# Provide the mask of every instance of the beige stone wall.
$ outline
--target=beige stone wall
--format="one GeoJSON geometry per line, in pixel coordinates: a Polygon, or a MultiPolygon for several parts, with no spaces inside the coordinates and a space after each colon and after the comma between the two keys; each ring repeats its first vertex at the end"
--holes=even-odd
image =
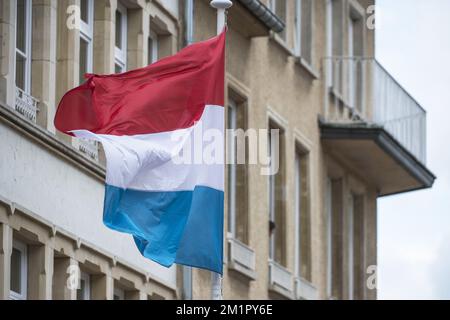
{"type": "MultiPolygon", "coordinates": [[[[16,18],[15,13],[16,0],[0,0],[0,100],[2,137],[11,134],[9,143],[17,142],[14,148],[7,156],[20,156],[22,161],[32,161],[36,156],[38,161],[24,166],[30,168],[49,155],[57,161],[53,168],[66,165],[66,173],[75,167],[81,169],[78,174],[82,177],[104,176],[104,157],[100,156],[100,164],[80,152],[78,145],[67,136],[54,131],[53,120],[57,105],[63,94],[79,84],[79,56],[80,30],[67,28],[68,6],[80,4],[79,0],[33,0],[31,9],[32,25],[30,36],[31,46],[31,85],[29,94],[39,101],[36,122],[30,121],[13,111],[16,102],[14,76],[16,18]],[[31,143],[36,149],[32,157],[23,158],[31,143]]],[[[27,247],[28,266],[27,299],[76,299],[76,290],[68,290],[66,283],[69,276],[67,267],[75,264],[91,276],[91,299],[112,299],[114,288],[119,288],[124,291],[126,299],[173,299],[179,295],[175,279],[173,283],[167,282],[165,275],[156,273],[150,268],[135,265],[133,261],[121,258],[107,251],[94,242],[90,242],[78,234],[73,234],[54,221],[45,220],[50,212],[42,212],[43,206],[33,194],[24,200],[23,196],[27,191],[18,187],[14,190],[14,182],[2,174],[2,183],[8,184],[0,193],[0,299],[10,298],[11,256],[13,241],[19,241],[27,247]]],[[[160,56],[170,55],[178,50],[179,23],[175,12],[166,12],[160,2],[138,1],[127,9],[128,20],[127,29],[127,68],[131,69],[147,65],[147,39],[151,29],[161,35],[160,56]]],[[[114,40],[116,0],[95,0],[94,4],[93,25],[93,72],[102,74],[114,72],[114,40]]],[[[37,175],[27,176],[18,168],[13,174],[18,184],[28,181],[29,187],[38,189],[37,194],[56,196],[54,190],[44,183],[38,182],[37,175]]],[[[95,178],[85,185],[93,194],[99,185],[95,178]]],[[[58,214],[74,221],[78,218],[68,216],[66,211],[58,214]]],[[[80,193],[74,191],[73,200],[79,199],[80,193]]],[[[91,209],[86,202],[83,211],[87,212],[91,209]]],[[[41,163],[40,173],[48,172],[41,163]]],[[[10,164],[10,170],[16,170],[16,164],[10,164]]],[[[100,194],[97,201],[103,202],[100,194]]]]}
{"type": "MultiPolygon", "coordinates": [[[[325,1],[314,1],[313,65],[303,65],[294,55],[294,44],[293,23],[294,1],[289,1],[288,7],[286,43],[276,35],[265,37],[249,38],[242,35],[242,30],[236,29],[231,24],[227,37],[227,66],[228,88],[235,92],[237,87],[241,89],[242,95],[247,99],[248,119],[247,128],[267,128],[269,118],[279,122],[285,131],[285,149],[282,156],[286,166],[286,239],[287,269],[294,275],[295,243],[295,188],[294,173],[295,147],[298,143],[309,153],[311,236],[312,284],[317,288],[320,299],[327,299],[327,223],[325,203],[326,177],[335,175],[343,178],[345,182],[343,192],[344,199],[357,189],[362,191],[366,203],[364,220],[365,260],[360,268],[360,276],[365,279],[364,267],[371,264],[376,264],[376,191],[363,182],[354,177],[351,168],[344,167],[333,173],[329,163],[335,161],[327,155],[320,142],[320,133],[318,125],[318,115],[322,113],[324,80],[322,73],[322,57],[326,56],[326,10],[325,1]],[[352,185],[356,183],[358,188],[352,185]]],[[[249,246],[256,252],[256,280],[250,280],[238,272],[232,271],[225,265],[223,289],[225,299],[259,299],[284,298],[269,289],[268,242],[268,178],[260,175],[258,166],[249,166],[248,186],[249,246]]],[[[215,12],[208,7],[207,1],[196,1],[195,40],[202,40],[214,35],[215,12]]],[[[208,272],[194,270],[194,298],[209,298],[210,276],[208,272]]],[[[337,274],[343,285],[341,298],[348,298],[348,270],[350,266],[345,263],[341,274],[337,274]]],[[[365,35],[367,55],[373,55],[373,31],[365,35]]],[[[366,290],[364,298],[376,298],[376,291],[366,290]]],[[[348,223],[344,219],[343,242],[346,242],[348,223]]],[[[348,250],[343,250],[341,260],[348,258],[348,250]]],[[[344,212],[349,205],[345,201],[344,212]]],[[[371,2],[367,1],[363,4],[366,6],[371,2]]]]}
{"type": "MultiPolygon", "coordinates": [[[[283,229],[286,272],[290,272],[294,284],[296,259],[295,164],[296,146],[308,154],[309,190],[308,194],[310,222],[311,282],[321,299],[330,299],[329,284],[328,226],[326,199],[327,177],[342,180],[342,215],[349,209],[348,198],[353,192],[363,196],[364,206],[363,233],[363,259],[357,262],[358,275],[364,280],[367,266],[377,264],[376,253],[376,189],[338,159],[333,158],[321,144],[318,118],[323,112],[326,98],[322,57],[327,56],[326,15],[326,0],[314,0],[312,64],[295,56],[294,45],[295,1],[287,1],[286,42],[272,32],[262,37],[248,37],[249,32],[230,24],[227,36],[226,62],[227,78],[226,95],[242,101],[246,110],[247,128],[268,128],[269,120],[275,121],[284,131],[284,148],[281,155],[285,172],[283,194],[285,199],[283,229]]],[[[75,236],[53,231],[38,221],[31,221],[26,210],[13,215],[7,213],[9,207],[2,204],[0,211],[0,298],[8,297],[9,273],[8,257],[13,236],[22,237],[31,245],[37,247],[32,258],[39,267],[33,277],[37,282],[29,285],[31,297],[74,299],[74,293],[64,289],[65,268],[72,263],[77,264],[95,276],[94,297],[111,299],[114,285],[127,289],[129,297],[144,299],[149,296],[169,298],[180,297],[182,279],[179,273],[176,291],[132,267],[119,263],[93,245],[81,244],[75,236]]],[[[53,119],[57,104],[64,93],[78,84],[79,46],[79,31],[65,28],[67,5],[78,4],[79,0],[34,0],[33,5],[33,19],[36,23],[33,32],[32,95],[39,99],[41,108],[35,125],[54,134],[53,119]]],[[[269,217],[268,178],[260,174],[260,166],[250,165],[247,169],[247,196],[248,220],[246,243],[255,253],[256,268],[253,279],[231,268],[226,240],[223,291],[225,299],[262,299],[295,298],[294,285],[290,293],[269,286],[269,217]]],[[[147,40],[150,30],[157,33],[159,42],[158,56],[163,57],[174,53],[182,47],[185,23],[181,6],[177,9],[164,7],[164,1],[133,1],[134,5],[128,9],[127,42],[127,68],[132,69],[146,65],[148,53],[147,40]]],[[[116,0],[95,0],[93,43],[93,72],[98,73],[114,73],[115,21],[116,0]]],[[[11,108],[14,104],[14,88],[13,69],[15,16],[11,13],[14,1],[0,0],[0,102],[11,108]]],[[[194,41],[204,40],[216,34],[216,14],[207,0],[194,0],[194,41]]],[[[343,249],[337,253],[343,262],[341,271],[332,275],[341,285],[338,298],[350,298],[348,252],[346,247],[349,224],[344,215],[341,228],[343,249]]],[[[210,272],[193,270],[193,299],[210,298],[210,272]]],[[[334,0],[340,3],[344,14],[348,13],[350,5],[366,8],[373,0],[334,0]]],[[[374,32],[365,28],[364,55],[374,56],[374,32]]],[[[376,299],[376,291],[365,288],[361,298],[376,299]]],[[[57,135],[72,150],[70,138],[57,135]]]]}
{"type": "Polygon", "coordinates": [[[69,266],[79,266],[82,271],[87,273],[91,276],[90,291],[91,299],[100,300],[113,299],[114,288],[118,287],[125,291],[126,299],[139,300],[149,300],[155,297],[170,299],[175,298],[176,291],[150,278],[144,270],[137,269],[125,261],[120,261],[114,256],[100,249],[94,244],[89,243],[42,219],[32,212],[0,199],[0,288],[0,299],[9,299],[10,277],[10,261],[6,256],[11,254],[13,240],[25,243],[28,252],[27,299],[40,300],[56,299],[61,300],[76,300],[76,290],[69,289],[67,284],[70,274],[69,266]]]}

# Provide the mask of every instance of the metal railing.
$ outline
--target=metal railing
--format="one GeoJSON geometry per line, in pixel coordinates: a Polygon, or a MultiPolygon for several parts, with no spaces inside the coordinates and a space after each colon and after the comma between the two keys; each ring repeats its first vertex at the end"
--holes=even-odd
{"type": "Polygon", "coordinates": [[[389,133],[404,147],[422,163],[426,162],[426,112],[420,105],[375,59],[362,57],[331,57],[324,59],[324,66],[326,86],[324,121],[331,123],[363,123],[382,127],[389,133]]]}
{"type": "Polygon", "coordinates": [[[15,110],[29,120],[36,123],[37,113],[39,111],[38,106],[39,101],[35,98],[21,89],[17,87],[16,88],[15,110]]]}
{"type": "Polygon", "coordinates": [[[269,285],[274,286],[272,285],[277,285],[282,288],[290,292],[294,291],[293,290],[293,278],[291,272],[290,272],[285,268],[276,262],[272,260],[269,260],[269,285]]]}

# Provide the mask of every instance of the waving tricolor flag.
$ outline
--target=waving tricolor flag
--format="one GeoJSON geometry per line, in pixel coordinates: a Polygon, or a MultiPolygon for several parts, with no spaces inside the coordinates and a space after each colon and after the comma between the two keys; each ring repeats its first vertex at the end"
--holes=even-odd
{"type": "MultiPolygon", "coordinates": [[[[219,36],[187,47],[175,55],[143,68],[120,74],[106,75],[87,75],[87,81],[82,85],[68,92],[61,100],[55,118],[55,125],[58,130],[77,137],[99,141],[103,146],[107,158],[106,181],[103,218],[105,225],[115,230],[132,234],[139,250],[146,257],[166,266],[176,263],[202,268],[222,273],[224,173],[223,157],[224,137],[224,60],[225,30],[219,36]],[[195,136],[209,131],[222,132],[215,161],[203,161],[195,136]],[[179,162],[182,148],[193,151],[192,163],[179,162]]],[[[203,147],[210,142],[200,137],[203,147]]]]}

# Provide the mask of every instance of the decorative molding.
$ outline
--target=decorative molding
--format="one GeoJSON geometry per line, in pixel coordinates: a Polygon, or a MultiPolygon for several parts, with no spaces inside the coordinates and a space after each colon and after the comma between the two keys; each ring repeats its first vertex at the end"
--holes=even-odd
{"type": "Polygon", "coordinates": [[[53,134],[19,115],[9,108],[0,102],[0,122],[1,122],[16,130],[28,138],[34,141],[56,155],[60,156],[74,165],[101,181],[104,181],[106,172],[105,167],[94,161],[89,159],[83,155],[74,147],[60,140],[53,134]]]}
{"type": "Polygon", "coordinates": [[[269,121],[273,121],[285,131],[286,134],[288,129],[289,124],[287,119],[286,119],[279,113],[273,108],[269,105],[268,107],[267,105],[267,123],[268,125],[269,121]]]}
{"type": "MultiPolygon", "coordinates": [[[[77,236],[61,228],[56,226],[49,221],[41,217],[35,213],[19,205],[15,204],[15,214],[38,224],[45,229],[48,234],[54,233],[56,238],[57,236],[70,240],[74,248],[83,250],[85,249],[91,251],[100,256],[111,261],[116,260],[116,265],[120,265],[145,279],[148,283],[150,280],[154,281],[172,292],[176,292],[176,287],[159,278],[155,275],[151,274],[143,269],[121,259],[109,252],[100,248],[96,245],[77,236]]],[[[14,203],[1,195],[0,196],[0,206],[2,205],[8,209],[14,203]]],[[[20,228],[18,229],[13,226],[10,227],[20,232],[20,228]]],[[[38,236],[39,241],[44,240],[39,237],[38,236]]]]}

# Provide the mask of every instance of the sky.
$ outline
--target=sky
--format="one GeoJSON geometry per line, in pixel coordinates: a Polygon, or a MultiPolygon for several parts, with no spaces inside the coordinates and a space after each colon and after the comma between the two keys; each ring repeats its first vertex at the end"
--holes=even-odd
{"type": "Polygon", "coordinates": [[[430,189],[381,198],[378,201],[378,299],[450,299],[450,118],[450,0],[376,0],[376,58],[427,111],[427,166],[437,177],[434,187],[430,189]]]}

